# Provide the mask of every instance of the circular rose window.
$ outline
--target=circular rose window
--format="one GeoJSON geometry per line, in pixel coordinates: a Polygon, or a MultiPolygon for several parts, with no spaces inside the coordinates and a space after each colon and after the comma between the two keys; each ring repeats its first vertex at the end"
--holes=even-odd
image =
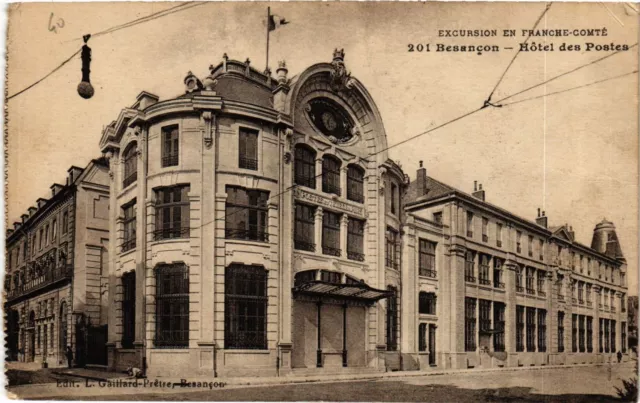
{"type": "Polygon", "coordinates": [[[354,125],[346,111],[334,101],[323,98],[311,100],[307,106],[308,117],[318,131],[329,138],[333,143],[343,143],[347,142],[353,138],[352,130],[354,125]]]}

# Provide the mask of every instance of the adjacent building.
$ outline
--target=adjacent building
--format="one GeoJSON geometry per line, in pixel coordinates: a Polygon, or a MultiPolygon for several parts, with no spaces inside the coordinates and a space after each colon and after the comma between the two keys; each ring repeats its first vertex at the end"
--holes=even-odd
{"type": "Polygon", "coordinates": [[[72,349],[76,365],[106,365],[106,357],[107,291],[106,287],[107,271],[109,187],[108,168],[106,159],[94,159],[84,168],[70,167],[65,185],[52,184],[50,199],[41,198],[7,232],[6,243],[5,312],[8,360],[43,363],[51,367],[67,365],[65,351],[68,346],[72,349]]]}
{"type": "Polygon", "coordinates": [[[99,146],[109,161],[110,179],[108,277],[108,368],[116,370],[139,366],[149,375],[250,376],[419,369],[546,365],[604,361],[606,354],[626,349],[626,266],[612,222],[603,221],[596,226],[591,247],[576,242],[571,226],[550,227],[543,212],[532,222],[487,202],[481,185],[469,195],[429,177],[421,166],[413,182],[387,154],[387,138],[378,109],[366,88],[346,71],[343,51],[335,50],[331,63],[317,63],[291,79],[284,62],[280,62],[275,76],[255,69],[249,63],[224,58],[203,80],[188,72],[183,95],[164,101],[145,91],[103,131],[99,146]]]}

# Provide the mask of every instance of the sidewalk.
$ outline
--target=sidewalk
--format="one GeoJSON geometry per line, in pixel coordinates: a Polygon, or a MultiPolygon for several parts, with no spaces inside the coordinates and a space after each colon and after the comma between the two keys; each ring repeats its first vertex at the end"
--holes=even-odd
{"type": "MultiPolygon", "coordinates": [[[[514,367],[483,369],[457,369],[418,371],[403,371],[379,373],[301,376],[234,378],[187,378],[188,385],[180,385],[180,379],[165,378],[141,379],[136,380],[120,377],[107,379],[109,373],[118,376],[125,374],[112,373],[90,370],[84,374],[80,369],[74,370],[74,376],[79,379],[71,386],[59,386],[55,384],[24,385],[7,388],[8,394],[14,398],[31,399],[62,397],[71,397],[111,395],[125,395],[145,393],[182,393],[261,386],[271,386],[289,384],[319,383],[382,379],[396,379],[401,378],[461,374],[481,374],[491,372],[537,371],[544,370],[602,366],[607,364],[579,364],[575,365],[540,366],[534,367],[514,367]],[[103,378],[97,380],[96,372],[102,374],[103,378]]],[[[618,365],[627,366],[633,365],[628,362],[618,365]]]]}

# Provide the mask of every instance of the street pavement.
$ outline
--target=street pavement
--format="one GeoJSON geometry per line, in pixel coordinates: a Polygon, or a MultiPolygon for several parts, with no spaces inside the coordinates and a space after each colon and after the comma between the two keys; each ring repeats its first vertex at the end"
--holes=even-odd
{"type": "Polygon", "coordinates": [[[214,383],[223,381],[215,378],[183,387],[164,387],[160,385],[136,388],[115,384],[122,380],[114,380],[110,388],[95,381],[78,380],[75,384],[65,385],[48,384],[12,387],[8,389],[9,395],[29,399],[97,400],[156,400],[223,401],[408,401],[466,402],[489,401],[571,402],[618,401],[615,388],[622,385],[622,379],[630,379],[634,374],[634,362],[620,364],[555,368],[520,368],[508,371],[468,371],[438,375],[402,376],[399,372],[390,377],[362,380],[309,382],[283,385],[251,386],[234,384],[232,378],[227,379],[223,387],[214,383]]]}

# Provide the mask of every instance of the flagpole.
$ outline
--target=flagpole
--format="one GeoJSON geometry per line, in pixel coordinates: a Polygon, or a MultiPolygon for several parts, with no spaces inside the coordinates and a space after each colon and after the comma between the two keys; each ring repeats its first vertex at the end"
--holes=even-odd
{"type": "Polygon", "coordinates": [[[270,26],[270,7],[268,7],[267,14],[267,24],[266,22],[267,30],[266,53],[266,66],[265,71],[267,71],[269,67],[268,68],[269,62],[269,46],[270,26]]]}

